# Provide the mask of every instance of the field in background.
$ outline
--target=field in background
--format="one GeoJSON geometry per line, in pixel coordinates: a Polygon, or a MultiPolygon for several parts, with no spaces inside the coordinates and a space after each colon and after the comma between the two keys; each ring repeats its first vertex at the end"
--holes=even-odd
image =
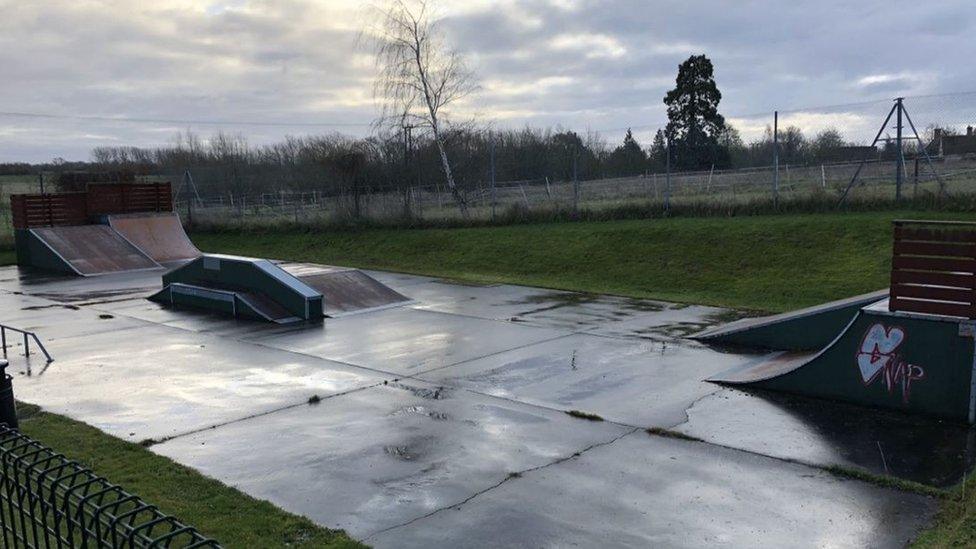
{"type": "Polygon", "coordinates": [[[13,245],[13,241],[9,195],[15,194],[38,192],[37,176],[0,175],[0,265],[4,264],[5,260],[9,261],[12,256],[9,252],[13,245]]]}
{"type": "MultiPolygon", "coordinates": [[[[580,182],[539,180],[491,183],[486,180],[464,190],[470,209],[468,219],[462,217],[448,189],[436,186],[380,190],[364,189],[338,196],[316,191],[192,196],[186,191],[178,197],[177,208],[184,217],[205,226],[222,227],[300,225],[325,226],[355,223],[382,225],[432,225],[458,223],[504,223],[572,218],[609,219],[661,216],[669,209],[695,210],[699,214],[715,214],[768,212],[781,204],[788,211],[836,211],[841,196],[858,167],[856,162],[795,167],[781,166],[776,184],[772,167],[668,174],[654,173],[631,177],[589,180],[580,182]]],[[[938,179],[923,159],[917,167],[910,162],[902,190],[902,199],[927,198],[945,194],[951,198],[976,196],[976,157],[949,157],[935,159],[933,166],[938,179]]],[[[861,209],[870,209],[872,201],[881,209],[889,208],[896,195],[894,161],[867,162],[849,198],[861,209]]]]}
{"type": "Polygon", "coordinates": [[[508,283],[779,312],[884,288],[888,284],[891,248],[891,220],[899,218],[976,219],[976,214],[917,214],[895,211],[874,213],[786,215],[727,218],[685,218],[599,222],[531,224],[496,227],[408,230],[381,229],[322,232],[241,231],[192,234],[194,241],[206,251],[354,266],[439,276],[476,283],[508,283]]]}

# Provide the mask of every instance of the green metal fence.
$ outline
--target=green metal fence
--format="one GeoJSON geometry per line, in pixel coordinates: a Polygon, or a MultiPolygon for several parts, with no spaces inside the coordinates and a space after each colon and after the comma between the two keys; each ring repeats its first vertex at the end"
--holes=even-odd
{"type": "Polygon", "coordinates": [[[3,547],[56,548],[176,548],[221,547],[218,543],[205,537],[196,530],[161,512],[154,506],[112,484],[78,463],[70,460],[13,429],[0,424],[0,527],[3,547]]]}

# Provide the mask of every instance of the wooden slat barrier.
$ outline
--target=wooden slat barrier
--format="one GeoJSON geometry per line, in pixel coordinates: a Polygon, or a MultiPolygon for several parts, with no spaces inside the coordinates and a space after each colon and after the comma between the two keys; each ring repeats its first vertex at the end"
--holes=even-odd
{"type": "Polygon", "coordinates": [[[86,224],[88,220],[86,193],[62,193],[57,194],[11,195],[12,223],[15,228],[22,229],[33,227],[86,224]]]}
{"type": "Polygon", "coordinates": [[[895,221],[889,310],[914,312],[976,319],[976,223],[953,222],[895,221]]]}
{"type": "Polygon", "coordinates": [[[171,186],[169,182],[162,183],[141,183],[131,184],[105,183],[91,184],[88,188],[88,207],[91,215],[98,215],[149,212],[163,212],[172,211],[172,201],[171,186]]]}
{"type": "Polygon", "coordinates": [[[11,195],[11,205],[13,226],[18,229],[37,227],[67,225],[81,225],[93,222],[92,218],[100,215],[149,212],[167,212],[173,209],[170,183],[111,184],[91,184],[86,192],[47,194],[11,195]]]}

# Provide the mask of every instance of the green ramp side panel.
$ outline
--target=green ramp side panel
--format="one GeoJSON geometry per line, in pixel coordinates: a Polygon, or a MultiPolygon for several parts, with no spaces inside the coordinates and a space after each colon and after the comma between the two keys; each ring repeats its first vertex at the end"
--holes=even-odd
{"type": "Polygon", "coordinates": [[[307,320],[321,319],[323,315],[323,300],[322,295],[268,260],[216,254],[207,254],[163,275],[163,286],[178,284],[234,292],[239,294],[254,293],[265,297],[298,319],[307,320]]]}
{"type": "MultiPolygon", "coordinates": [[[[230,315],[236,318],[244,318],[276,322],[281,319],[270,317],[236,292],[193,286],[174,282],[150,297],[150,300],[165,304],[182,306],[230,315]]],[[[295,318],[291,320],[301,320],[295,318]]]]}
{"type": "Polygon", "coordinates": [[[30,229],[15,229],[15,246],[18,265],[71,274],[75,275],[80,274],[64,258],[59,255],[30,229]]]}
{"type": "Polygon", "coordinates": [[[820,352],[789,360],[780,356],[737,372],[726,372],[710,380],[724,384],[754,387],[916,413],[963,421],[969,420],[974,366],[974,340],[967,334],[974,328],[970,322],[955,318],[887,312],[885,301],[878,306],[864,308],[834,341],[820,352]]]}
{"type": "Polygon", "coordinates": [[[815,351],[823,348],[832,342],[840,331],[844,329],[862,308],[885,299],[888,295],[888,289],[860,295],[791,312],[767,317],[744,319],[705,330],[689,337],[704,343],[737,347],[797,351],[815,351]]]}

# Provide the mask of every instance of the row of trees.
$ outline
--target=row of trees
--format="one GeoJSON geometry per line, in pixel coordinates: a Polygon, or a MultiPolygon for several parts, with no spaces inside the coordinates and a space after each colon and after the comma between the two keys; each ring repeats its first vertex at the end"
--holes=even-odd
{"type": "MultiPolygon", "coordinates": [[[[583,135],[558,128],[482,131],[455,127],[444,134],[440,143],[425,135],[408,141],[402,133],[381,133],[361,140],[338,134],[289,138],[277,144],[251,146],[243,136],[219,133],[204,139],[192,133],[180,133],[171,146],[155,148],[103,147],[93,150],[89,169],[166,175],[177,182],[188,168],[202,194],[251,194],[267,192],[314,190],[327,193],[345,194],[411,187],[439,188],[450,191],[444,179],[443,156],[450,158],[453,182],[459,194],[488,185],[493,163],[496,181],[562,181],[633,176],[666,170],[667,158],[664,130],[659,131],[649,147],[642,146],[629,130],[620,145],[611,146],[597,134],[583,135]]],[[[832,152],[846,144],[837,130],[825,130],[808,140],[799,128],[791,127],[780,131],[780,158],[783,163],[799,164],[834,160],[832,152]]],[[[746,145],[733,131],[727,131],[718,147],[725,161],[714,168],[768,166],[772,161],[772,132],[746,145]]],[[[681,149],[672,143],[672,170],[710,169],[711,163],[681,166],[681,149]]]]}
{"type": "MultiPolygon", "coordinates": [[[[771,165],[773,156],[772,131],[747,144],[718,111],[722,96],[715,81],[713,63],[704,55],[693,55],[679,65],[675,85],[663,98],[669,121],[648,144],[640,144],[629,129],[620,145],[609,145],[597,134],[584,135],[560,129],[480,130],[475,122],[451,120],[450,109],[477,88],[475,77],[460,54],[448,46],[429,0],[393,0],[373,18],[377,25],[365,33],[373,42],[377,71],[374,91],[384,107],[374,136],[357,139],[336,134],[290,138],[272,145],[250,146],[242,136],[219,133],[205,140],[191,133],[180,134],[172,146],[149,149],[129,147],[98,148],[93,151],[91,169],[131,171],[146,174],[164,174],[177,181],[189,168],[201,193],[242,195],[289,190],[309,190],[355,196],[370,190],[436,186],[451,193],[462,214],[467,213],[466,194],[472,188],[485,186],[492,172],[497,180],[564,180],[632,176],[649,172],[720,169],[771,165]]],[[[827,129],[808,139],[798,127],[789,127],[779,133],[779,161],[792,164],[837,160],[835,152],[848,145],[837,130],[827,129]]]]}

